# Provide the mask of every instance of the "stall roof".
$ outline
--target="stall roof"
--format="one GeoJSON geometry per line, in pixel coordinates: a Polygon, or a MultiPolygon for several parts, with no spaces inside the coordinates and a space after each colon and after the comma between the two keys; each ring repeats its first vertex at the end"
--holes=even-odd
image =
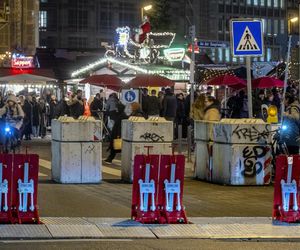
{"type": "Polygon", "coordinates": [[[0,77],[0,82],[3,83],[20,83],[45,84],[48,82],[56,82],[57,80],[53,78],[29,74],[19,74],[15,75],[12,75],[0,77]]]}

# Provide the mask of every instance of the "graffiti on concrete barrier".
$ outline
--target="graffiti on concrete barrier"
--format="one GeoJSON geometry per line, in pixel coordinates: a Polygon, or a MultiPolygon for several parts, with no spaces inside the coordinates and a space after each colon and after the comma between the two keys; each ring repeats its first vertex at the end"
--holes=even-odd
{"type": "Polygon", "coordinates": [[[89,145],[87,149],[85,150],[85,154],[89,153],[90,154],[95,151],[95,145],[89,145]]]}
{"type": "Polygon", "coordinates": [[[213,128],[215,128],[214,131],[215,135],[217,138],[220,137],[225,137],[225,141],[228,142],[230,138],[229,137],[228,130],[226,130],[225,126],[221,125],[217,125],[213,128]]]}
{"type": "Polygon", "coordinates": [[[164,142],[164,136],[161,136],[155,133],[150,133],[146,132],[146,133],[140,136],[140,138],[146,140],[144,141],[155,142],[164,142]]]}
{"type": "Polygon", "coordinates": [[[240,128],[239,124],[234,130],[232,133],[232,136],[236,135],[238,138],[239,139],[246,139],[250,141],[250,142],[262,140],[267,140],[271,132],[268,125],[267,124],[265,128],[263,131],[259,131],[255,126],[253,126],[246,128],[240,128]]]}
{"type": "Polygon", "coordinates": [[[247,146],[243,149],[242,155],[243,154],[242,156],[244,160],[244,170],[242,171],[242,175],[246,177],[253,177],[261,173],[263,169],[263,164],[261,159],[265,157],[268,151],[268,147],[264,146],[255,146],[251,147],[247,146]]]}

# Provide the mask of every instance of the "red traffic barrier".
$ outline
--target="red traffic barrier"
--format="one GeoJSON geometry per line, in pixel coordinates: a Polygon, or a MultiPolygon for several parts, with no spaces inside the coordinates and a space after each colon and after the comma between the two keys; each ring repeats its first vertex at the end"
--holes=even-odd
{"type": "Polygon", "coordinates": [[[296,155],[292,156],[281,155],[276,158],[276,169],[274,191],[273,218],[273,220],[277,220],[283,222],[291,223],[300,221],[300,213],[299,208],[300,204],[299,201],[298,190],[300,174],[300,156],[296,155]]]}
{"type": "Polygon", "coordinates": [[[12,164],[13,160],[12,159],[12,155],[4,154],[0,154],[0,223],[10,223],[13,221],[12,212],[12,171],[13,173],[12,164]]]}
{"type": "Polygon", "coordinates": [[[160,162],[159,176],[158,189],[158,204],[160,208],[160,223],[166,223],[170,224],[181,223],[188,223],[182,200],[183,196],[184,173],[185,165],[185,157],[182,155],[162,155],[160,162]]]}
{"type": "Polygon", "coordinates": [[[158,172],[159,162],[159,155],[136,155],[134,161],[133,178],[132,201],[132,208],[131,217],[137,221],[150,224],[157,223],[159,222],[159,213],[156,201],[157,193],[158,172]]]}
{"type": "Polygon", "coordinates": [[[40,223],[37,206],[37,197],[38,175],[39,159],[38,155],[22,154],[0,154],[0,223],[40,223]]]}
{"type": "Polygon", "coordinates": [[[37,202],[38,184],[39,160],[38,155],[32,154],[14,154],[13,177],[13,193],[12,202],[15,206],[15,210],[17,223],[40,223],[38,212],[37,202]]]}

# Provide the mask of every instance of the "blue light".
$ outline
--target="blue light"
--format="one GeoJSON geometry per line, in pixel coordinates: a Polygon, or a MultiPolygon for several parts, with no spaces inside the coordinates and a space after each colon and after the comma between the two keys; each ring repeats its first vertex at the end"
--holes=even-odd
{"type": "Polygon", "coordinates": [[[10,128],[9,127],[5,127],[5,132],[10,132],[10,128]]]}
{"type": "Polygon", "coordinates": [[[287,125],[283,125],[282,128],[282,130],[286,130],[287,129],[287,125]]]}

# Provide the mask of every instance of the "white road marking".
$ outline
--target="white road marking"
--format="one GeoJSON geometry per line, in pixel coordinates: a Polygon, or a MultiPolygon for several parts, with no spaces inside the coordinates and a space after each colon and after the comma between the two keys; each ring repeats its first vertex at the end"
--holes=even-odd
{"type": "Polygon", "coordinates": [[[44,242],[42,243],[63,242],[97,242],[101,241],[106,242],[127,242],[134,241],[131,239],[52,239],[46,240],[42,239],[40,239],[35,240],[10,240],[0,241],[1,242],[5,244],[15,244],[34,243],[39,243],[44,242]]]}
{"type": "Polygon", "coordinates": [[[51,162],[46,160],[40,159],[39,160],[39,165],[50,170],[51,170],[51,162]]]}

